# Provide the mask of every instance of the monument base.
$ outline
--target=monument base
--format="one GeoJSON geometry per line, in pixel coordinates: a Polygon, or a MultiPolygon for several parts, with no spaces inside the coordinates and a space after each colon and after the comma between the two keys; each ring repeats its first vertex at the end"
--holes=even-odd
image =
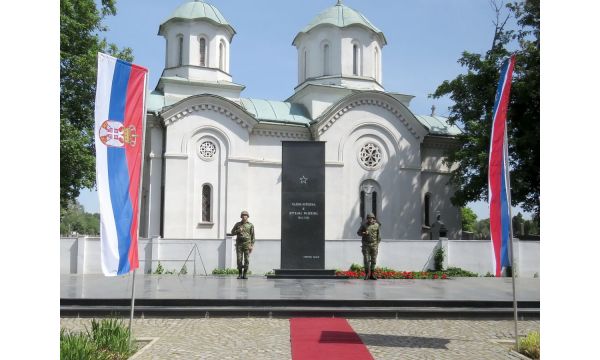
{"type": "Polygon", "coordinates": [[[274,269],[274,274],[267,275],[267,278],[272,279],[337,279],[347,279],[347,276],[336,276],[335,270],[323,269],[274,269]]]}

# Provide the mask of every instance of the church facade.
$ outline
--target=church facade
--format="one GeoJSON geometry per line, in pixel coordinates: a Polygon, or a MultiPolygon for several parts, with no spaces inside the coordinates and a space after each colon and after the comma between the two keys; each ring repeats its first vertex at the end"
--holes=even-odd
{"type": "Polygon", "coordinates": [[[237,221],[242,210],[247,210],[255,227],[257,240],[278,240],[281,236],[281,175],[282,141],[324,141],[326,150],[325,241],[357,239],[356,231],[368,212],[374,212],[382,225],[382,238],[390,240],[429,239],[431,226],[439,213],[448,231],[448,239],[461,239],[460,211],[449,202],[453,192],[448,182],[450,169],[443,163],[445,151],[456,144],[455,136],[461,132],[441,117],[414,114],[409,107],[412,96],[386,91],[382,84],[383,75],[381,61],[387,41],[384,34],[360,13],[338,2],[317,15],[292,41],[298,52],[298,85],[285,101],[245,98],[241,94],[245,86],[233,82],[229,67],[231,42],[236,33],[218,9],[204,1],[191,1],[180,6],[160,25],[158,34],[166,39],[165,67],[156,88],[146,99],[147,111],[140,228],[141,236],[168,239],[223,239],[237,221]]]}

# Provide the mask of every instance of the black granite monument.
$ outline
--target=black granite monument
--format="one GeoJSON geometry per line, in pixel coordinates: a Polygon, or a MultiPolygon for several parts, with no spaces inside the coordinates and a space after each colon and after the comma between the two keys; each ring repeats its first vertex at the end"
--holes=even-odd
{"type": "Polygon", "coordinates": [[[335,270],[325,270],[325,143],[313,141],[308,142],[282,141],[282,178],[281,211],[281,269],[275,269],[275,278],[324,278],[335,277],[335,270]]]}

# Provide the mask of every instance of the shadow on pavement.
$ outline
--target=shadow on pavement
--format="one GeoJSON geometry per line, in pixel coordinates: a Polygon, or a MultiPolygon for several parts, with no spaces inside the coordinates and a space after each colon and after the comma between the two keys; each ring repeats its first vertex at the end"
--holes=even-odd
{"type": "Polygon", "coordinates": [[[320,336],[319,343],[342,343],[361,344],[362,342],[358,335],[354,332],[336,331],[322,331],[320,336]]]}
{"type": "Polygon", "coordinates": [[[390,347],[420,348],[443,349],[447,349],[447,345],[450,341],[449,339],[424,337],[406,336],[371,334],[358,334],[365,345],[375,346],[390,347]]]}

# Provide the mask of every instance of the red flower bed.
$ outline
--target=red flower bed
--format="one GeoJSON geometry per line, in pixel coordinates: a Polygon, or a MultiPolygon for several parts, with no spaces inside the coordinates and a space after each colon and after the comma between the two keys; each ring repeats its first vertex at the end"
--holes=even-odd
{"type": "MultiPolygon", "coordinates": [[[[443,271],[431,272],[422,272],[402,271],[398,271],[387,269],[380,269],[376,268],[374,274],[376,278],[381,279],[448,279],[448,276],[443,271]]],[[[366,272],[362,271],[357,271],[349,270],[347,271],[336,271],[336,276],[346,276],[350,278],[356,278],[354,279],[364,278],[366,272]]]]}

